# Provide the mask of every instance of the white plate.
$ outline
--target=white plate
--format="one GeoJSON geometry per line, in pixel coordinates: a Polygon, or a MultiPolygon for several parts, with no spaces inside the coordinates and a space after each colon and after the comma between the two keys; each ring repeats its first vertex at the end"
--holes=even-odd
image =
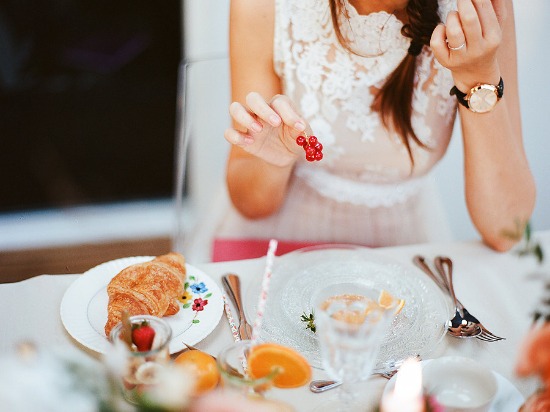
{"type": "MultiPolygon", "coordinates": [[[[497,372],[493,371],[493,373],[497,381],[497,392],[488,412],[517,412],[519,408],[525,401],[525,399],[519,390],[508,380],[497,372]]],[[[384,389],[384,395],[394,388],[396,379],[399,374],[398,373],[389,380],[384,389]]],[[[426,360],[421,362],[424,365],[431,360],[426,360]]]]}
{"type": "MultiPolygon", "coordinates": [[[[61,320],[68,333],[77,341],[90,349],[104,354],[110,345],[104,331],[104,327],[107,320],[107,311],[108,297],[106,288],[110,280],[123,269],[133,264],[153,260],[152,256],[138,256],[118,259],[101,264],[87,271],[68,288],[63,297],[60,310],[61,320]]],[[[184,344],[193,345],[200,341],[210,334],[217,325],[223,312],[223,300],[221,292],[216,283],[207,275],[193,266],[186,264],[187,277],[185,286],[187,294],[192,298],[184,303],[177,314],[163,318],[172,326],[172,338],[170,342],[170,354],[185,348],[184,344]],[[195,299],[201,299],[207,302],[202,311],[193,311],[192,304],[195,299]]]]}
{"type": "MultiPolygon", "coordinates": [[[[417,354],[424,358],[438,345],[446,331],[445,323],[452,311],[449,301],[429,277],[412,265],[406,265],[386,257],[368,248],[344,245],[327,245],[302,249],[279,257],[274,263],[260,339],[280,343],[294,348],[303,354],[314,367],[321,368],[321,362],[316,335],[305,328],[305,324],[299,319],[303,313],[310,313],[314,305],[313,298],[318,291],[327,287],[343,284],[356,284],[364,290],[371,290],[370,297],[377,298],[380,290],[385,289],[395,296],[406,300],[405,306],[395,319],[378,356],[376,368],[384,368],[389,362],[406,358],[417,354]]],[[[261,283],[261,277],[248,288],[246,295],[246,313],[250,320],[254,320],[261,283]]]]}

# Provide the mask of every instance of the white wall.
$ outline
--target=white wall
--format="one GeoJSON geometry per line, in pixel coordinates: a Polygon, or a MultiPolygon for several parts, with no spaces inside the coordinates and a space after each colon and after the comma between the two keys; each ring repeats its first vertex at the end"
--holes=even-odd
{"type": "MultiPolygon", "coordinates": [[[[523,127],[526,150],[537,183],[538,195],[536,208],[532,221],[535,229],[550,229],[550,175],[546,160],[550,155],[550,135],[546,121],[550,120],[550,52],[550,30],[543,24],[550,15],[550,0],[515,0],[515,14],[517,27],[520,95],[522,107],[523,127]]],[[[193,59],[227,54],[228,0],[184,0],[185,28],[187,55],[193,59]]],[[[444,203],[448,213],[451,217],[452,228],[456,238],[465,239],[477,237],[466,210],[463,191],[462,147],[459,128],[457,127],[447,154],[437,168],[437,180],[444,198],[444,203]]],[[[218,142],[209,146],[208,153],[202,152],[197,148],[192,149],[192,162],[200,163],[210,156],[215,157],[208,168],[196,173],[191,169],[192,186],[201,193],[196,195],[206,200],[208,194],[199,187],[208,188],[209,184],[203,185],[201,181],[207,182],[218,181],[216,177],[223,173],[224,159],[227,147],[221,134],[214,132],[214,136],[208,132],[208,138],[218,142]]],[[[227,122],[227,112],[209,115],[208,120],[214,129],[223,131],[227,122]]],[[[196,99],[211,95],[228,86],[217,80],[215,86],[207,84],[204,89],[198,87],[196,99]]],[[[202,74],[208,77],[208,73],[204,70],[202,74]]]]}
{"type": "Polygon", "coordinates": [[[190,197],[193,207],[197,211],[196,218],[201,220],[208,209],[212,200],[212,193],[221,185],[229,146],[222,134],[231,121],[227,110],[230,103],[228,55],[228,24],[229,0],[186,0],[183,9],[185,21],[184,28],[186,61],[188,62],[187,77],[187,122],[184,126],[189,132],[189,172],[188,180],[190,197]]]}
{"type": "MultiPolygon", "coordinates": [[[[532,219],[533,227],[538,230],[550,229],[550,169],[547,164],[550,153],[550,135],[547,123],[550,119],[550,52],[550,32],[545,24],[550,14],[550,2],[546,0],[514,0],[518,51],[518,65],[521,107],[525,148],[537,185],[537,203],[532,219]]],[[[452,215],[452,229],[458,239],[478,237],[467,213],[463,192],[456,187],[462,188],[464,183],[462,168],[463,153],[459,127],[456,127],[452,142],[447,154],[437,169],[439,184],[447,210],[452,215]]]]}

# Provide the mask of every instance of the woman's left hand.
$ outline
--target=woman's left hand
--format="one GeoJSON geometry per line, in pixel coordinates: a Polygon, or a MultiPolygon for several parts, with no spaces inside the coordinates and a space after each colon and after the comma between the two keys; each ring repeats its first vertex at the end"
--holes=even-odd
{"type": "Polygon", "coordinates": [[[449,13],[445,24],[439,24],[435,29],[432,35],[430,45],[437,60],[445,67],[451,70],[455,84],[459,90],[465,92],[479,83],[497,84],[501,76],[496,54],[502,40],[502,26],[507,13],[503,0],[457,0],[457,10],[449,13]]]}

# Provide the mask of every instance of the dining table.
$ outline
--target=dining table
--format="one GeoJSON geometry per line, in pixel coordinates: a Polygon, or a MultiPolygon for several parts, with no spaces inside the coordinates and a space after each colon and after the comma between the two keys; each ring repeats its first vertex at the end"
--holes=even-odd
{"type": "MultiPolygon", "coordinates": [[[[540,263],[532,253],[522,254],[523,242],[505,253],[492,250],[479,240],[467,240],[376,248],[377,253],[411,266],[414,255],[423,255],[430,261],[437,255],[449,256],[454,262],[454,288],[461,302],[495,334],[507,338],[497,342],[488,342],[477,339],[456,338],[446,334],[427,357],[431,359],[449,355],[456,355],[471,358],[494,371],[512,384],[525,399],[537,389],[537,380],[533,378],[519,378],[515,372],[515,366],[522,347],[522,343],[532,325],[533,314],[548,291],[544,286],[550,278],[550,266],[546,260],[540,263]]],[[[60,307],[65,291],[83,274],[44,274],[14,283],[0,284],[0,304],[2,311],[2,332],[0,336],[0,350],[4,353],[12,351],[19,342],[31,342],[44,347],[75,347],[92,357],[99,358],[98,354],[79,343],[66,331],[60,316],[60,307]]],[[[254,259],[240,260],[211,263],[189,262],[218,283],[221,290],[221,277],[229,272],[240,275],[243,291],[263,275],[266,263],[266,256],[254,259]]],[[[312,393],[307,385],[296,389],[273,389],[268,395],[289,405],[297,411],[308,411],[333,395],[329,391],[320,394],[312,393]]],[[[221,316],[219,322],[212,332],[194,346],[215,356],[233,341],[233,334],[225,316],[221,316]]],[[[359,389],[364,396],[365,409],[373,409],[379,403],[388,380],[381,377],[374,377],[360,384],[365,387],[359,389]]],[[[538,242],[543,250],[550,250],[550,230],[533,232],[530,242],[538,242]]],[[[313,367],[313,379],[328,379],[326,371],[313,367]]],[[[276,256],[274,262],[274,268],[282,257],[276,256]]]]}

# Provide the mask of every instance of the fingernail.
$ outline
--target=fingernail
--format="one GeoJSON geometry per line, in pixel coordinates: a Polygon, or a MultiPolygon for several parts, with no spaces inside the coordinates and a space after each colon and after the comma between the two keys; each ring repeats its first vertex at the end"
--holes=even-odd
{"type": "Polygon", "coordinates": [[[299,121],[295,123],[294,127],[296,130],[301,131],[305,130],[306,127],[304,123],[300,121],[299,121]]]}
{"type": "Polygon", "coordinates": [[[262,127],[259,123],[255,122],[253,122],[251,126],[252,130],[256,132],[260,132],[262,131],[262,127]]]}
{"type": "Polygon", "coordinates": [[[280,122],[280,120],[279,116],[275,115],[271,115],[269,119],[270,119],[270,123],[274,126],[278,126],[280,122]]]}

